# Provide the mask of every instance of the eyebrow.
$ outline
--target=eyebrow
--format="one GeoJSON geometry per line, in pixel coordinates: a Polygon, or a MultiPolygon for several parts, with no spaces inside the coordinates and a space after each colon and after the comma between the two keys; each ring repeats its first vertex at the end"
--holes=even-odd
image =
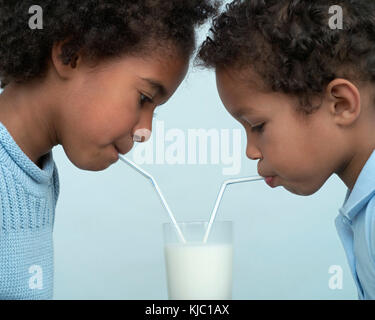
{"type": "Polygon", "coordinates": [[[244,108],[241,108],[234,113],[234,116],[238,118],[243,118],[241,117],[245,114],[252,115],[257,113],[253,110],[255,109],[251,109],[243,107],[244,108]]]}
{"type": "Polygon", "coordinates": [[[165,97],[167,95],[167,91],[165,87],[159,82],[155,80],[147,78],[140,78],[143,80],[149,83],[149,85],[150,85],[157,90],[157,93],[155,94],[159,94],[161,97],[165,97]]]}

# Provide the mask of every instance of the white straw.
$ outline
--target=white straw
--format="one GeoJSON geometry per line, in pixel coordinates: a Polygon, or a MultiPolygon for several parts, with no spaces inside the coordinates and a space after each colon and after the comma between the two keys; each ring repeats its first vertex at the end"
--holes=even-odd
{"type": "Polygon", "coordinates": [[[172,222],[175,227],[180,238],[183,243],[187,243],[175,219],[173,214],[170,209],[155,179],[148,173],[142,169],[137,165],[123,156],[119,154],[119,158],[124,162],[133,168],[144,176],[149,179],[155,188],[162,202],[162,203],[167,211],[172,222]]]}
{"type": "Polygon", "coordinates": [[[211,229],[216,216],[217,211],[221,201],[226,187],[231,184],[241,183],[246,182],[264,180],[264,178],[260,176],[253,176],[251,177],[239,178],[226,180],[222,185],[219,192],[214,208],[211,214],[210,218],[206,232],[204,236],[203,243],[206,243],[211,229]]]}

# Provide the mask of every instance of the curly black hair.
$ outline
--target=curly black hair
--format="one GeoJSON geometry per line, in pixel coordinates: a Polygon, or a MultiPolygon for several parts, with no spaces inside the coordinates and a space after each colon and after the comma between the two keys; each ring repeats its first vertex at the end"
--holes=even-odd
{"type": "Polygon", "coordinates": [[[233,67],[237,70],[253,70],[260,76],[269,90],[281,92],[299,97],[300,103],[297,109],[308,115],[320,107],[312,104],[312,96],[321,97],[324,90],[329,83],[336,78],[341,77],[354,81],[375,81],[375,0],[235,0],[225,6],[225,10],[214,19],[210,34],[200,48],[197,56],[196,65],[210,68],[233,67]],[[331,29],[329,22],[333,15],[329,10],[332,5],[340,5],[343,11],[343,29],[331,29]]]}
{"type": "Polygon", "coordinates": [[[0,79],[2,88],[11,81],[24,82],[37,77],[41,77],[45,74],[52,47],[54,43],[67,40],[62,49],[61,59],[64,64],[69,64],[79,50],[91,61],[99,61],[103,59],[135,53],[144,52],[162,45],[171,44],[182,53],[190,57],[195,48],[195,28],[203,24],[206,20],[215,15],[220,5],[220,1],[200,0],[63,0],[40,0],[36,2],[31,0],[0,0],[0,79]],[[43,15],[43,29],[33,29],[29,27],[29,21],[32,16],[29,12],[29,8],[35,4],[41,7],[43,15]]]}

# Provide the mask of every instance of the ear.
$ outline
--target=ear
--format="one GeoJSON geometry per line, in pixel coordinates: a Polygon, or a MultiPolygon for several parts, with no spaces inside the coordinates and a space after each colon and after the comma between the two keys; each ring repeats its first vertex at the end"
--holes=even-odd
{"type": "Polygon", "coordinates": [[[326,96],[329,102],[329,111],[334,117],[336,124],[344,126],[348,126],[352,124],[356,121],[360,114],[361,110],[361,98],[360,93],[357,87],[351,82],[345,79],[335,79],[329,83],[327,87],[326,96]]]}
{"type": "Polygon", "coordinates": [[[60,56],[62,52],[62,48],[64,45],[68,40],[67,38],[66,40],[54,43],[52,50],[51,56],[53,65],[56,71],[60,76],[61,77],[65,79],[70,78],[76,71],[78,67],[82,62],[82,57],[79,51],[71,60],[68,64],[64,64],[60,56]]]}

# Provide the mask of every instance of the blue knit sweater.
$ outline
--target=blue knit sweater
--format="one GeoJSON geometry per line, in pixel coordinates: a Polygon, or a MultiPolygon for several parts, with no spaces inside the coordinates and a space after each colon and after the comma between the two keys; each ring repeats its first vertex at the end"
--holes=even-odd
{"type": "Polygon", "coordinates": [[[59,180],[57,168],[52,156],[52,151],[43,157],[42,170],[31,161],[16,143],[4,125],[0,121],[0,299],[53,299],[53,274],[54,270],[53,251],[53,240],[52,236],[56,204],[59,193],[59,180]]]}

